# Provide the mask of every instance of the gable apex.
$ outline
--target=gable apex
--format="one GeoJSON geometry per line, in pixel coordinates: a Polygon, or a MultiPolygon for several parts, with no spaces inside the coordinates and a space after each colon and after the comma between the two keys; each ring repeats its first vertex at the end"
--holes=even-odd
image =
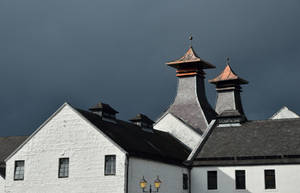
{"type": "Polygon", "coordinates": [[[14,155],[28,142],[46,125],[57,115],[65,108],[68,107],[77,115],[92,127],[100,133],[124,153],[128,153],[106,135],[102,132],[93,124],[83,116],[71,105],[67,102],[66,102],[58,108],[47,120],[38,127],[27,139],[10,154],[4,161],[6,162],[14,155]]]}
{"type": "Polygon", "coordinates": [[[285,119],[296,118],[300,118],[299,115],[292,111],[293,110],[288,109],[288,107],[284,106],[282,108],[271,117],[269,118],[272,119],[285,119]]]}

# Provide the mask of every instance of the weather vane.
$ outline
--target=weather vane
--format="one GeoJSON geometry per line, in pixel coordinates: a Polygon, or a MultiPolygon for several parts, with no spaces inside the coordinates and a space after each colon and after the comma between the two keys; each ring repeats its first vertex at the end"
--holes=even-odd
{"type": "Polygon", "coordinates": [[[191,34],[189,37],[190,43],[191,48],[192,47],[192,43],[193,37],[191,34]]]}
{"type": "Polygon", "coordinates": [[[230,63],[230,59],[227,55],[226,60],[226,64],[229,65],[230,63]]]}

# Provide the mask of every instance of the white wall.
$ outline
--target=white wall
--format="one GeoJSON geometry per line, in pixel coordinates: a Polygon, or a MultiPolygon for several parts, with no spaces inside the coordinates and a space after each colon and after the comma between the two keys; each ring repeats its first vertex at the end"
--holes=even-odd
{"type": "Polygon", "coordinates": [[[296,193],[300,192],[300,185],[299,181],[300,177],[300,165],[271,165],[267,166],[253,166],[225,167],[196,167],[192,169],[191,174],[192,182],[191,180],[192,193],[210,193],[214,192],[223,193],[232,193],[236,192],[253,193],[264,193],[268,192],[285,193],[296,193]],[[275,169],[276,189],[274,190],[265,190],[264,181],[264,169],[275,169]],[[235,190],[235,170],[246,170],[246,190],[235,190]],[[216,170],[218,173],[218,190],[207,190],[207,170],[216,170]]]}
{"type": "Polygon", "coordinates": [[[9,193],[100,193],[119,193],[124,192],[125,184],[124,175],[125,177],[125,162],[126,158],[125,153],[116,146],[112,144],[110,140],[102,135],[99,131],[94,128],[73,110],[69,105],[65,105],[61,111],[52,119],[38,132],[14,155],[6,163],[7,168],[6,173],[6,192],[9,193]],[[107,154],[116,154],[116,176],[104,176],[104,156],[107,154]],[[24,181],[13,181],[14,160],[25,160],[25,177],[24,181]],[[70,161],[69,174],[69,178],[58,178],[58,159],[62,157],[69,157],[70,161]]]}
{"type": "Polygon", "coordinates": [[[189,174],[186,168],[181,167],[173,165],[166,164],[158,162],[147,160],[135,158],[129,158],[129,172],[128,176],[129,178],[129,182],[128,186],[129,190],[128,193],[140,193],[141,191],[140,186],[139,188],[139,183],[143,176],[148,182],[148,184],[152,184],[158,175],[162,183],[161,187],[159,192],[166,193],[186,193],[189,191],[183,189],[183,182],[182,178],[183,173],[189,174]]]}
{"type": "Polygon", "coordinates": [[[196,132],[174,116],[171,114],[169,113],[161,119],[156,123],[154,127],[155,129],[168,132],[179,140],[190,148],[193,149],[194,149],[200,140],[201,138],[201,136],[196,132]]]}
{"type": "Polygon", "coordinates": [[[0,175],[0,193],[4,193],[4,191],[5,179],[1,177],[3,176],[0,175]]]}

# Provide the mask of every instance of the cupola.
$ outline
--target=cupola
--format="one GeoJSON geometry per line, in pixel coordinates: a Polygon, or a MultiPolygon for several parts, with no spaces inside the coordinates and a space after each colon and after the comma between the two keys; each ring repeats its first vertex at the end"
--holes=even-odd
{"type": "Polygon", "coordinates": [[[227,58],[227,64],[225,68],[221,74],[215,78],[208,81],[211,83],[216,85],[217,97],[216,107],[215,110],[218,114],[218,118],[220,123],[239,123],[247,120],[243,110],[240,93],[242,92],[241,85],[244,84],[248,84],[248,81],[241,78],[234,72],[229,64],[229,58],[227,58]]]}
{"type": "Polygon", "coordinates": [[[94,106],[88,109],[92,112],[98,115],[103,119],[101,120],[111,121],[115,122],[116,118],[116,114],[119,113],[119,112],[114,109],[109,105],[101,102],[98,103],[94,106]]]}
{"type": "Polygon", "coordinates": [[[154,121],[147,117],[146,115],[142,114],[137,114],[136,117],[135,117],[129,120],[133,123],[143,128],[143,129],[149,131],[147,130],[151,130],[152,132],[153,128],[154,121]]]}
{"type": "Polygon", "coordinates": [[[170,106],[166,113],[170,113],[189,126],[201,135],[204,132],[211,120],[215,119],[217,115],[216,113],[207,100],[205,92],[205,85],[204,81],[205,77],[204,69],[208,69],[215,68],[215,66],[204,60],[197,55],[194,50],[192,46],[186,52],[180,59],[165,63],[169,66],[176,69],[176,75],[178,79],[177,93],[174,102],[170,106]]]}

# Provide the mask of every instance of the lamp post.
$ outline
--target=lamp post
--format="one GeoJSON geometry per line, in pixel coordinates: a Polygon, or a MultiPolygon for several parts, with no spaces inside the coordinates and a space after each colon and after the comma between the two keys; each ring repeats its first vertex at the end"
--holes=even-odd
{"type": "Polygon", "coordinates": [[[144,175],[140,182],[140,186],[144,193],[150,193],[159,192],[159,189],[162,182],[161,181],[159,178],[159,176],[157,176],[156,180],[154,182],[154,186],[156,190],[152,190],[152,186],[150,183],[149,190],[147,191],[145,190],[147,186],[147,182],[144,177],[144,175]]]}

